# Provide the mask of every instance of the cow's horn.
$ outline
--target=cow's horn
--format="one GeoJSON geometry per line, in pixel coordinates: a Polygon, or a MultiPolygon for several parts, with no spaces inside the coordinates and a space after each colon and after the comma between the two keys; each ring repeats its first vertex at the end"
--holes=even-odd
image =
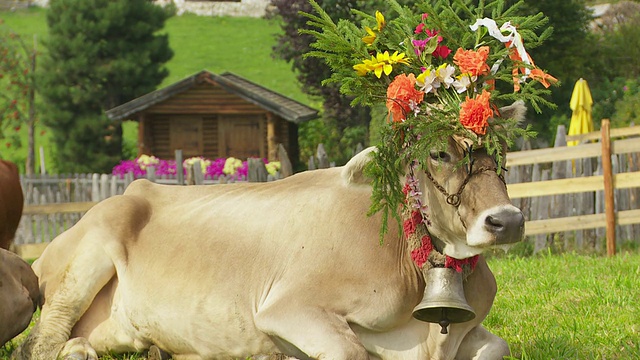
{"type": "Polygon", "coordinates": [[[426,284],[422,301],[414,308],[413,315],[416,319],[427,322],[437,323],[441,325],[441,334],[447,334],[447,328],[450,323],[459,323],[472,320],[476,315],[473,309],[467,302],[464,293],[462,282],[462,274],[450,268],[435,267],[428,270],[425,277],[426,284]]]}

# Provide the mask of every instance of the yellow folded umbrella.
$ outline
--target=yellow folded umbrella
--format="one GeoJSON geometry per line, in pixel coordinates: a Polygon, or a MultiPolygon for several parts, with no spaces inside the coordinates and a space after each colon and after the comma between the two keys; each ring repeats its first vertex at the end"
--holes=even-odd
{"type": "MultiPolygon", "coordinates": [[[[593,103],[592,97],[586,80],[581,78],[575,84],[570,103],[570,107],[572,110],[572,115],[568,135],[579,135],[588,133],[594,131],[592,116],[591,112],[593,103]]],[[[571,146],[578,145],[578,141],[569,141],[566,145],[571,146]]]]}

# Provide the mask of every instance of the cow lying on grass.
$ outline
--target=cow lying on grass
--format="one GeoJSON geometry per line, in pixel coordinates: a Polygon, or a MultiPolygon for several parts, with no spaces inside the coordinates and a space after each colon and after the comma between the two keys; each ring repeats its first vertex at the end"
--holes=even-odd
{"type": "MultiPolygon", "coordinates": [[[[450,325],[448,335],[441,334],[439,325],[414,320],[412,310],[422,299],[425,280],[409,255],[405,240],[394,227],[386,234],[383,245],[379,244],[380,216],[367,217],[372,186],[361,171],[369,159],[371,149],[358,154],[345,167],[305,172],[277,182],[185,187],[158,185],[142,179],[131,184],[122,196],[112,197],[95,206],[77,224],[54,240],[34,265],[44,297],[41,318],[14,356],[18,359],[96,359],[96,353],[142,351],[154,345],[180,359],[214,359],[243,358],[256,354],[284,353],[298,358],[329,359],[501,359],[510,352],[506,343],[480,325],[492,306],[496,290],[495,279],[482,257],[465,283],[464,291],[477,316],[473,321],[450,325]]],[[[511,205],[504,184],[495,171],[484,171],[469,177],[465,167],[456,166],[464,151],[453,139],[445,152],[420,160],[437,182],[452,193],[466,182],[458,207],[451,206],[423,172],[418,172],[424,202],[429,205],[431,221],[428,231],[445,245],[443,251],[454,258],[479,254],[489,246],[521,240],[523,232],[523,217],[519,210],[511,205]]],[[[481,149],[473,151],[474,166],[495,166],[494,160],[481,149]]]]}
{"type": "Polygon", "coordinates": [[[0,159],[0,347],[23,331],[29,324],[36,307],[39,297],[38,284],[37,279],[29,264],[12,252],[8,251],[12,243],[21,218],[24,200],[17,167],[14,163],[0,159]]]}
{"type": "Polygon", "coordinates": [[[0,249],[0,347],[27,328],[30,323],[33,314],[39,301],[38,279],[29,265],[21,258],[17,255],[4,249],[0,249]]]}

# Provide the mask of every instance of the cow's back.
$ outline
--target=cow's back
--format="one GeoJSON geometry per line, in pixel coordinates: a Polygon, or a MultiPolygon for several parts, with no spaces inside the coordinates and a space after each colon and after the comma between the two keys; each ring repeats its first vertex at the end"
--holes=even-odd
{"type": "Polygon", "coordinates": [[[14,163],[0,159],[0,248],[9,249],[14,237],[20,221],[24,203],[24,199],[20,183],[18,169],[14,163]]]}
{"type": "Polygon", "coordinates": [[[295,296],[303,301],[329,303],[322,297],[330,292],[334,306],[352,309],[354,292],[364,291],[384,302],[397,295],[404,296],[421,286],[417,281],[400,281],[399,277],[415,270],[411,261],[402,262],[404,248],[398,244],[397,231],[393,225],[383,245],[379,243],[380,218],[367,216],[370,203],[370,186],[346,184],[340,168],[301,173],[277,182],[183,187],[159,185],[144,181],[134,182],[124,195],[144,197],[151,205],[151,217],[128,253],[130,266],[143,265],[146,272],[163,274],[155,279],[175,278],[171,283],[185,288],[171,291],[192,291],[192,283],[208,284],[201,291],[208,289],[229,300],[239,292],[254,295],[251,307],[260,306],[274,286],[286,287],[286,291],[302,291],[295,296]],[[396,290],[399,286],[408,286],[397,294],[383,291],[384,287],[396,290]],[[188,272],[192,282],[179,281],[188,272]]]}

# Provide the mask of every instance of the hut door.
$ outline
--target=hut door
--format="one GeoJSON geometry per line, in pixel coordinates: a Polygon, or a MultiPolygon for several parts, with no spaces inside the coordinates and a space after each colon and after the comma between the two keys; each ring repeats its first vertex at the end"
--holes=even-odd
{"type": "Polygon", "coordinates": [[[182,149],[184,158],[203,155],[203,126],[201,117],[180,116],[171,118],[170,129],[170,145],[172,153],[177,149],[182,149]]]}
{"type": "Polygon", "coordinates": [[[262,116],[254,115],[244,115],[240,116],[234,115],[224,115],[220,117],[219,130],[219,153],[221,157],[233,157],[245,160],[250,157],[265,157],[264,142],[264,122],[262,116]]]}

